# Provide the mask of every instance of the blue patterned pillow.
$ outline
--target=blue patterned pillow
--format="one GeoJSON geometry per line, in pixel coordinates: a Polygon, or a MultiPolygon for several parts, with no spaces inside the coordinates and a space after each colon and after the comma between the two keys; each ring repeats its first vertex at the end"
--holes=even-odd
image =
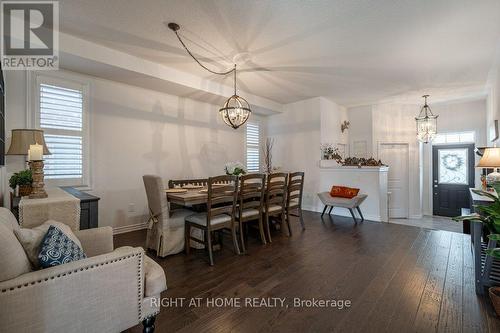
{"type": "Polygon", "coordinates": [[[51,225],[48,230],[41,243],[38,257],[39,263],[42,268],[46,268],[63,264],[86,258],[86,256],[81,248],[64,233],[58,228],[52,225],[51,225]]]}

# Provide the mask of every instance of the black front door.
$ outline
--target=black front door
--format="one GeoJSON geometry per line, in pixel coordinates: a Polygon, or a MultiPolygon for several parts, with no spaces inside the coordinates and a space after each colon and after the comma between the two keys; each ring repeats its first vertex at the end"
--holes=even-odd
{"type": "Polygon", "coordinates": [[[455,145],[439,145],[433,146],[433,156],[432,160],[433,170],[433,214],[435,215],[452,217],[461,215],[461,208],[470,208],[469,192],[469,188],[474,186],[474,144],[459,144],[455,145]]]}

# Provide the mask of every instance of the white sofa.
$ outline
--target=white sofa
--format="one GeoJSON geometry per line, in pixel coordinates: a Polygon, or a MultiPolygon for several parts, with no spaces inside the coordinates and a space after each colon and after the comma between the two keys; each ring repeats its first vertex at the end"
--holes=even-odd
{"type": "Polygon", "coordinates": [[[160,312],[159,303],[160,293],[166,289],[165,273],[159,265],[145,255],[141,247],[124,247],[113,249],[112,228],[106,227],[78,231],[74,233],[79,239],[88,258],[41,270],[32,270],[25,252],[14,234],[14,229],[19,227],[15,218],[8,209],[0,207],[0,332],[119,332],[143,322],[145,332],[152,332],[154,328],[154,318],[160,312]]]}

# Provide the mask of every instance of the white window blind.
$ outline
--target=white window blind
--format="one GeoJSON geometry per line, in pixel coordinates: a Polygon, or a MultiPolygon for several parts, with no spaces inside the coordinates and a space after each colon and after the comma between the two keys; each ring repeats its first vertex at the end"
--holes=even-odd
{"type": "Polygon", "coordinates": [[[71,179],[80,180],[73,185],[80,184],[84,174],[83,169],[83,119],[84,103],[83,98],[84,94],[82,89],[72,89],[65,87],[49,84],[41,83],[39,86],[39,125],[44,130],[46,143],[51,155],[44,156],[45,162],[44,172],[46,179],[71,179]]]}
{"type": "Polygon", "coordinates": [[[247,123],[246,128],[246,166],[248,172],[256,172],[260,171],[260,131],[259,124],[253,123],[247,123]]]}

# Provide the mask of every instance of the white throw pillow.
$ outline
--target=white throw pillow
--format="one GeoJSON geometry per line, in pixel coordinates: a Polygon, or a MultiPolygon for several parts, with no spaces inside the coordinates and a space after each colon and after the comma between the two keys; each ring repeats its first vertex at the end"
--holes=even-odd
{"type": "Polygon", "coordinates": [[[41,225],[31,229],[27,228],[22,228],[14,230],[15,234],[25,251],[34,270],[35,269],[39,269],[40,267],[38,259],[38,255],[40,251],[40,246],[42,241],[50,226],[53,225],[61,230],[65,234],[74,242],[81,248],[82,248],[81,242],[78,239],[74,234],[69,226],[63,223],[52,220],[49,220],[41,225]]]}

